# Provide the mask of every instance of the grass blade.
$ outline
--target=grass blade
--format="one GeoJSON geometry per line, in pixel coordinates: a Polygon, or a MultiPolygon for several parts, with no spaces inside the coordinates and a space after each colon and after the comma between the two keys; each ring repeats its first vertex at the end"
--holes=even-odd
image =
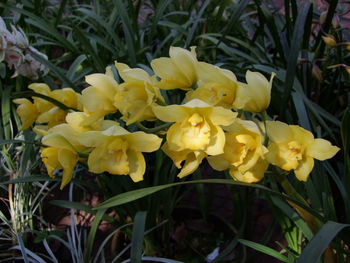
{"type": "Polygon", "coordinates": [[[323,225],[321,229],[318,232],[308,244],[302,252],[297,262],[300,263],[314,263],[318,262],[324,251],[329,245],[335,236],[343,229],[350,226],[350,225],[337,223],[332,221],[328,221],[327,223],[323,225]]]}
{"type": "Polygon", "coordinates": [[[84,258],[84,262],[87,263],[91,262],[91,257],[93,246],[95,239],[96,233],[102,219],[106,211],[106,209],[100,209],[96,214],[94,219],[88,236],[87,243],[86,252],[84,258]]]}
{"type": "MultiPolygon", "coordinates": [[[[289,55],[287,61],[287,70],[285,79],[283,99],[283,105],[287,105],[290,98],[291,93],[293,86],[294,80],[296,73],[297,61],[301,44],[302,37],[303,37],[305,22],[310,9],[311,4],[308,2],[304,2],[306,3],[301,4],[299,8],[299,12],[298,16],[296,20],[295,27],[293,33],[292,41],[289,55]]],[[[283,116],[285,112],[288,107],[281,107],[281,115],[283,116]]]]}
{"type": "Polygon", "coordinates": [[[247,240],[242,239],[238,239],[238,242],[244,245],[254,249],[268,255],[284,262],[288,262],[288,258],[281,254],[277,251],[261,244],[247,240]]]}
{"type": "Polygon", "coordinates": [[[132,234],[131,253],[131,257],[130,255],[131,262],[136,263],[140,263],[143,249],[143,244],[145,228],[145,224],[147,212],[143,211],[141,211],[136,213],[134,220],[133,230],[132,234]]]}
{"type": "Polygon", "coordinates": [[[219,184],[223,184],[241,186],[249,187],[259,189],[266,192],[277,196],[281,198],[292,202],[304,209],[317,218],[322,221],[325,219],[318,213],[308,206],[299,201],[279,192],[270,189],[264,186],[257,184],[253,184],[245,183],[234,181],[230,179],[206,179],[203,180],[188,181],[168,184],[139,189],[123,193],[113,197],[107,200],[101,204],[92,209],[94,210],[99,209],[106,209],[128,203],[152,194],[165,189],[176,186],[188,184],[204,183],[219,184]]]}

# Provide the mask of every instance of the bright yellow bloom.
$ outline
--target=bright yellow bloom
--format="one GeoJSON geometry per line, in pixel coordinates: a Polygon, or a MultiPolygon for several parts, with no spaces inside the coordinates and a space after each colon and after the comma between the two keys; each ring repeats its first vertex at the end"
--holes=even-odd
{"type": "MultiPolygon", "coordinates": [[[[47,104],[38,98],[38,100],[34,100],[34,104],[38,103],[37,109],[42,113],[38,117],[36,121],[38,123],[47,123],[49,128],[54,127],[54,126],[65,122],[65,118],[68,112],[51,103],[47,104]],[[48,110],[47,105],[51,106],[48,110]],[[44,112],[43,109],[46,109],[44,112]]],[[[66,106],[72,108],[79,109],[79,97],[80,95],[70,88],[64,88],[57,90],[52,91],[47,95],[52,98],[53,98],[62,103],[66,106]]]]}
{"type": "Polygon", "coordinates": [[[167,89],[165,90],[176,89],[189,90],[197,81],[196,66],[197,60],[194,46],[191,49],[191,51],[178,47],[170,47],[169,54],[170,58],[163,57],[155,59],[151,62],[151,66],[156,75],[162,79],[157,85],[161,89],[167,89]]]}
{"type": "Polygon", "coordinates": [[[211,105],[216,106],[221,106],[230,109],[232,109],[236,97],[237,81],[236,77],[231,71],[224,69],[218,67],[204,62],[198,62],[196,67],[199,80],[197,89],[188,91],[186,95],[185,102],[189,101],[193,99],[199,99],[211,105]]]}
{"type": "Polygon", "coordinates": [[[114,105],[123,115],[122,119],[125,120],[127,125],[129,125],[137,121],[144,121],[142,120],[152,121],[156,119],[151,107],[157,100],[164,101],[163,97],[161,95],[159,89],[155,85],[155,77],[151,77],[147,72],[139,68],[130,68],[126,64],[120,63],[115,63],[116,68],[118,69],[118,73],[125,82],[119,85],[116,93],[114,97],[114,105]]]}
{"type": "Polygon", "coordinates": [[[54,172],[59,169],[63,169],[63,172],[61,186],[60,188],[62,189],[71,181],[73,174],[75,166],[78,161],[78,152],[83,152],[86,148],[80,145],[79,144],[76,139],[78,137],[76,132],[67,124],[61,124],[54,127],[49,130],[47,135],[42,138],[42,143],[48,147],[41,149],[41,158],[47,169],[49,176],[53,178],[55,177],[54,172]]]}
{"type": "Polygon", "coordinates": [[[16,111],[20,118],[22,123],[21,129],[24,130],[30,127],[36,120],[39,115],[39,112],[35,106],[30,100],[22,98],[18,99],[13,100],[14,103],[19,104],[16,111]]]}
{"type": "Polygon", "coordinates": [[[296,125],[290,125],[277,121],[268,121],[266,129],[270,141],[268,147],[269,152],[266,156],[267,160],[272,164],[277,166],[287,171],[294,170],[296,177],[302,181],[306,181],[314,165],[314,159],[325,160],[333,157],[339,150],[339,148],[331,145],[329,141],[319,138],[315,139],[312,133],[296,125]]]}
{"type": "Polygon", "coordinates": [[[256,113],[261,112],[268,108],[271,98],[271,91],[272,83],[275,73],[272,73],[271,77],[269,82],[260,72],[252,72],[248,70],[246,73],[246,78],[247,84],[239,82],[236,95],[236,99],[233,106],[237,109],[241,109],[252,112],[256,113]]]}
{"type": "MultiPolygon", "coordinates": [[[[228,126],[233,122],[237,114],[227,109],[220,107],[214,107],[200,100],[195,99],[183,105],[158,106],[154,106],[153,109],[158,119],[168,122],[176,122],[169,129],[167,133],[167,141],[163,149],[168,156],[173,159],[176,165],[180,168],[182,161],[186,160],[185,165],[190,162],[195,170],[206,155],[217,155],[223,153],[225,142],[225,135],[220,125],[228,126]]],[[[179,176],[182,177],[191,174],[182,170],[179,176]]],[[[192,168],[187,171],[193,171],[192,168]]]]}
{"type": "Polygon", "coordinates": [[[155,135],[145,133],[140,131],[138,132],[130,133],[116,123],[107,129],[102,131],[89,131],[81,134],[78,139],[79,142],[87,147],[92,147],[93,149],[89,155],[88,162],[89,171],[96,173],[101,173],[106,171],[112,174],[125,175],[130,175],[131,179],[135,182],[143,180],[143,176],[146,168],[145,160],[141,152],[152,152],[158,150],[162,140],[155,135]]]}
{"type": "Polygon", "coordinates": [[[81,103],[83,104],[84,110],[88,115],[89,113],[89,118],[85,120],[85,125],[90,125],[95,121],[103,117],[107,114],[117,111],[117,109],[114,105],[114,97],[117,91],[118,84],[113,77],[106,74],[96,73],[98,74],[92,74],[85,77],[86,82],[91,85],[83,90],[82,93],[81,103]]]}
{"type": "Polygon", "coordinates": [[[209,164],[216,170],[222,171],[230,168],[230,175],[236,180],[248,183],[258,182],[262,179],[269,163],[263,158],[267,151],[266,147],[262,145],[263,141],[263,137],[255,123],[251,121],[247,121],[236,119],[234,123],[227,127],[225,127],[226,133],[225,132],[226,140],[223,154],[208,157],[209,164]]]}
{"type": "MultiPolygon", "coordinates": [[[[17,99],[13,100],[13,102],[21,105],[17,108],[17,112],[21,119],[22,123],[22,129],[26,129],[30,127],[34,122],[38,123],[47,124],[49,128],[64,122],[67,111],[62,109],[50,102],[42,98],[36,97],[32,97],[33,103],[27,99],[17,99]]],[[[65,106],[77,109],[79,109],[79,95],[71,89],[67,88],[51,91],[47,85],[43,83],[34,83],[29,85],[29,89],[31,89],[37,93],[47,96],[56,100],[64,104],[65,106]]]]}

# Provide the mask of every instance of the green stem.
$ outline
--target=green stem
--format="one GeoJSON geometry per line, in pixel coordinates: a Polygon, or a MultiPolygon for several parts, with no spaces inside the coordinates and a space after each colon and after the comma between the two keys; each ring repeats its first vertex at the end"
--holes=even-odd
{"type": "Polygon", "coordinates": [[[134,123],[136,124],[139,129],[147,133],[154,133],[162,130],[167,128],[173,124],[174,123],[166,123],[162,125],[152,128],[148,128],[144,126],[139,122],[134,123]]]}
{"type": "MultiPolygon", "coordinates": [[[[304,220],[310,228],[313,233],[317,233],[321,226],[322,226],[322,222],[306,210],[304,209],[292,202],[288,202],[297,212],[304,220]]],[[[287,178],[285,174],[281,174],[276,176],[275,177],[282,187],[284,189],[285,193],[301,203],[309,207],[309,205],[305,199],[297,192],[287,178]]]]}

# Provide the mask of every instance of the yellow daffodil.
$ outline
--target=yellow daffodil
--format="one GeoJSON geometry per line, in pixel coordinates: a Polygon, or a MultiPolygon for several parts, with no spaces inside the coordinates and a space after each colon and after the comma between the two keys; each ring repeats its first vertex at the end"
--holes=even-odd
{"type": "Polygon", "coordinates": [[[229,126],[224,128],[228,133],[225,133],[226,141],[223,154],[208,157],[209,164],[216,170],[222,171],[223,170],[229,169],[230,175],[236,180],[248,183],[253,183],[261,180],[268,166],[268,162],[263,158],[267,151],[267,149],[262,145],[263,141],[263,138],[255,122],[236,119],[234,123],[229,126]]]}
{"type": "Polygon", "coordinates": [[[30,127],[36,120],[39,115],[39,111],[31,101],[27,99],[21,98],[22,99],[17,99],[13,100],[14,103],[19,104],[16,111],[20,118],[22,123],[21,129],[24,130],[30,127]]]}
{"type": "Polygon", "coordinates": [[[256,113],[261,112],[268,108],[271,98],[271,91],[272,83],[275,73],[272,73],[271,77],[269,82],[260,72],[253,72],[248,70],[246,73],[246,78],[247,84],[240,82],[239,81],[236,95],[236,99],[233,105],[237,109],[241,109],[252,112],[256,113]]]}
{"type": "MultiPolygon", "coordinates": [[[[54,104],[50,103],[52,107],[42,112],[40,106],[37,106],[42,113],[37,118],[36,122],[41,123],[47,123],[49,128],[54,127],[54,126],[65,122],[65,118],[68,112],[68,111],[62,109],[54,104]]],[[[55,99],[63,104],[68,107],[78,109],[79,107],[79,97],[80,95],[70,88],[62,88],[64,89],[55,90],[49,93],[48,96],[55,99]]],[[[38,100],[35,100],[33,104],[38,103],[46,108],[46,103],[38,100]]]]}
{"type": "Polygon", "coordinates": [[[151,66],[156,75],[161,78],[160,82],[157,85],[159,88],[168,90],[172,89],[176,89],[189,90],[197,81],[196,66],[197,60],[194,46],[191,49],[191,51],[181,48],[177,47],[170,47],[169,54],[170,58],[164,57],[159,58],[155,59],[151,62],[151,66]]]}
{"type": "Polygon", "coordinates": [[[266,130],[270,141],[268,147],[269,152],[266,156],[267,160],[272,164],[277,166],[286,171],[294,170],[297,180],[306,181],[314,165],[314,159],[321,160],[325,160],[333,157],[339,150],[339,148],[331,145],[329,141],[319,138],[315,139],[312,133],[296,125],[290,125],[277,121],[268,121],[266,125],[266,130]]]}
{"type": "Polygon", "coordinates": [[[81,102],[84,108],[84,112],[89,113],[89,118],[85,120],[85,125],[89,125],[107,114],[117,111],[117,109],[114,105],[114,97],[117,91],[118,84],[112,76],[105,74],[98,73],[96,74],[92,74],[85,77],[85,80],[90,86],[84,89],[82,92],[81,102]]]}
{"type": "Polygon", "coordinates": [[[145,160],[141,152],[152,152],[158,150],[162,140],[155,135],[142,132],[137,132],[131,133],[121,127],[117,123],[102,131],[89,131],[81,134],[78,139],[82,145],[93,148],[88,158],[88,166],[90,171],[94,173],[101,173],[105,171],[112,174],[125,175],[130,175],[131,179],[135,182],[143,180],[143,176],[146,168],[145,160]]]}
{"type": "Polygon", "coordinates": [[[130,68],[126,64],[120,63],[115,63],[116,68],[118,69],[118,73],[125,82],[119,85],[116,93],[114,97],[114,105],[123,115],[122,119],[125,120],[127,125],[129,125],[137,121],[142,121],[144,120],[151,121],[156,119],[151,106],[154,103],[158,100],[165,101],[161,95],[159,89],[155,85],[155,78],[150,76],[147,72],[139,68],[130,68]]]}
{"type": "Polygon", "coordinates": [[[86,148],[78,143],[77,139],[79,135],[67,124],[60,124],[50,129],[46,135],[42,139],[42,143],[48,147],[41,149],[41,158],[47,169],[49,176],[53,178],[55,177],[54,172],[59,169],[63,169],[63,172],[61,186],[60,188],[63,189],[71,180],[73,175],[74,169],[79,159],[78,152],[83,152],[86,148]]]}
{"type": "MultiPolygon", "coordinates": [[[[64,122],[67,111],[62,109],[45,99],[37,97],[32,97],[33,102],[27,99],[15,99],[13,102],[21,105],[17,108],[17,112],[21,119],[22,123],[22,129],[26,129],[31,126],[34,122],[39,123],[47,124],[49,128],[64,122]]],[[[34,83],[29,85],[29,89],[31,89],[37,93],[47,96],[56,100],[68,107],[79,109],[79,95],[71,89],[67,88],[51,91],[47,85],[43,83],[34,83]]]]}
{"type": "MultiPolygon", "coordinates": [[[[225,142],[225,135],[220,125],[228,126],[233,122],[237,114],[227,109],[220,107],[214,107],[200,100],[195,99],[183,105],[158,106],[154,106],[153,109],[158,119],[168,122],[176,122],[169,129],[167,133],[167,141],[163,149],[168,156],[174,160],[175,164],[179,167],[181,162],[186,160],[185,164],[190,163],[195,169],[206,155],[217,155],[223,153],[225,142]]],[[[183,170],[180,174],[181,177],[190,174],[183,170]]],[[[188,170],[193,172],[193,169],[188,170]]]]}
{"type": "Polygon", "coordinates": [[[188,91],[186,95],[185,102],[189,101],[193,99],[199,99],[211,105],[216,106],[221,106],[230,109],[232,109],[234,101],[236,96],[237,82],[236,76],[230,71],[204,62],[198,62],[196,67],[199,80],[197,89],[188,91]]]}

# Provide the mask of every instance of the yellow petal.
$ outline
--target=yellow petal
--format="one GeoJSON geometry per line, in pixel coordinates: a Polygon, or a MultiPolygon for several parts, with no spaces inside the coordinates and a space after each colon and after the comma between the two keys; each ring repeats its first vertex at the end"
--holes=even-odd
{"type": "Polygon", "coordinates": [[[127,65],[123,63],[117,63],[116,61],[115,65],[121,78],[126,82],[151,82],[150,77],[148,73],[142,69],[138,68],[131,68],[127,65]]]}
{"type": "Polygon", "coordinates": [[[260,112],[268,108],[271,98],[271,93],[272,81],[275,74],[273,73],[271,76],[271,78],[269,82],[265,77],[265,76],[258,72],[252,72],[248,70],[246,73],[246,79],[248,86],[250,90],[250,96],[252,99],[247,103],[246,107],[248,107],[247,110],[254,112],[260,112]]]}
{"type": "Polygon", "coordinates": [[[34,92],[42,94],[48,96],[51,92],[51,91],[48,85],[44,83],[33,83],[29,85],[28,88],[33,90],[34,92]]]}
{"type": "Polygon", "coordinates": [[[153,105],[155,106],[152,106],[153,111],[157,118],[165,122],[180,122],[186,118],[188,114],[186,110],[183,106],[179,105],[175,105],[165,106],[153,105]]]}
{"type": "Polygon", "coordinates": [[[281,142],[291,140],[293,139],[293,135],[289,126],[286,124],[282,122],[278,121],[267,121],[266,124],[267,133],[270,140],[274,142],[281,142]]]}
{"type": "Polygon", "coordinates": [[[143,180],[143,176],[145,172],[146,168],[146,165],[145,160],[142,154],[143,153],[137,152],[139,151],[128,150],[127,153],[129,165],[129,174],[131,178],[134,182],[138,182],[143,180]]]}
{"type": "Polygon", "coordinates": [[[297,125],[289,125],[290,129],[293,134],[294,138],[299,142],[305,146],[306,146],[313,142],[314,141],[314,137],[313,134],[309,131],[297,125]]]}
{"type": "Polygon", "coordinates": [[[157,83],[155,84],[157,88],[165,90],[180,89],[184,90],[188,90],[190,89],[190,85],[183,79],[179,79],[179,78],[177,79],[162,79],[157,83]]]}
{"type": "Polygon", "coordinates": [[[198,78],[202,81],[206,83],[213,82],[229,85],[232,85],[232,88],[235,88],[236,84],[234,83],[237,81],[236,77],[231,71],[222,69],[214,65],[208,63],[202,62],[198,62],[196,66],[197,70],[198,78]]]}
{"type": "Polygon", "coordinates": [[[62,149],[66,149],[74,152],[76,151],[72,144],[64,137],[61,135],[57,133],[52,133],[47,135],[42,138],[42,143],[45,145],[62,149]]]}
{"type": "Polygon", "coordinates": [[[240,170],[233,168],[230,169],[230,175],[236,180],[241,182],[250,183],[254,183],[260,181],[264,176],[264,174],[268,167],[268,163],[264,160],[260,159],[252,168],[243,173],[240,170]]]}
{"type": "Polygon", "coordinates": [[[206,150],[205,149],[206,154],[211,155],[216,155],[221,154],[225,151],[223,151],[225,143],[225,135],[221,127],[215,125],[211,125],[210,128],[210,140],[206,150]]]}
{"type": "Polygon", "coordinates": [[[35,121],[39,114],[38,110],[37,109],[33,103],[27,99],[16,99],[12,101],[15,102],[13,103],[19,104],[16,111],[19,116],[21,120],[22,124],[21,130],[24,130],[30,127],[35,121]]]}
{"type": "Polygon", "coordinates": [[[58,161],[58,150],[60,149],[53,147],[47,147],[43,149],[41,149],[41,155],[42,161],[45,165],[47,170],[50,177],[53,178],[55,177],[53,173],[56,169],[58,169],[62,168],[58,161]]]}
{"type": "Polygon", "coordinates": [[[161,148],[166,155],[170,158],[171,158],[177,168],[181,168],[182,167],[181,164],[186,158],[187,156],[191,151],[187,150],[180,151],[176,151],[170,150],[167,141],[161,148]]]}
{"type": "Polygon", "coordinates": [[[101,131],[87,131],[89,132],[85,132],[79,135],[77,139],[79,143],[87,147],[97,147],[102,144],[107,140],[108,140],[108,136],[104,135],[103,135],[101,131]]]}
{"type": "Polygon", "coordinates": [[[185,145],[183,140],[183,136],[181,125],[181,123],[175,123],[168,129],[167,134],[167,144],[170,150],[175,151],[181,151],[185,149],[185,145]]]}
{"type": "Polygon", "coordinates": [[[323,139],[317,138],[319,139],[316,139],[308,146],[307,151],[307,155],[308,155],[314,158],[322,161],[328,159],[332,158],[340,149],[337,147],[332,145],[329,141],[323,139]]]}
{"type": "Polygon", "coordinates": [[[91,86],[86,88],[82,91],[82,93],[81,102],[86,109],[90,112],[96,112],[101,111],[99,112],[105,111],[105,114],[109,112],[112,112],[116,110],[115,106],[113,104],[113,100],[114,94],[112,93],[106,96],[95,87],[91,86]]]}
{"type": "Polygon", "coordinates": [[[113,140],[109,140],[105,143],[95,148],[89,155],[88,161],[89,171],[96,173],[101,173],[106,171],[112,174],[125,175],[129,174],[129,166],[128,157],[126,153],[126,143],[119,139],[115,139],[113,140]]]}
{"type": "Polygon", "coordinates": [[[184,165],[180,172],[177,176],[180,178],[182,178],[188,175],[193,173],[199,166],[202,161],[205,157],[206,156],[205,153],[201,152],[191,152],[187,157],[185,161],[184,165]]]}
{"type": "Polygon", "coordinates": [[[214,125],[220,125],[227,126],[234,122],[235,118],[236,118],[237,114],[236,112],[232,112],[231,110],[223,108],[224,107],[214,107],[210,113],[208,113],[211,121],[214,125]]]}
{"type": "Polygon", "coordinates": [[[140,131],[136,132],[125,135],[126,140],[127,139],[129,146],[129,148],[135,150],[135,151],[146,152],[153,152],[159,149],[160,145],[161,145],[162,139],[157,136],[153,134],[148,134],[144,132],[140,131]]]}
{"type": "Polygon", "coordinates": [[[118,84],[115,80],[115,79],[107,75],[99,73],[94,73],[96,74],[92,74],[85,77],[85,81],[89,84],[94,87],[100,92],[107,97],[112,97],[115,93],[117,89],[118,85],[118,84]]]}
{"type": "Polygon", "coordinates": [[[306,181],[314,166],[314,159],[308,156],[306,158],[299,162],[299,166],[294,171],[296,176],[298,180],[302,181],[306,181]]]}
{"type": "Polygon", "coordinates": [[[195,67],[197,60],[193,53],[185,49],[178,47],[170,47],[169,54],[171,58],[175,64],[182,72],[186,77],[188,83],[192,83],[196,82],[197,78],[195,67]]]}
{"type": "Polygon", "coordinates": [[[230,163],[224,159],[222,154],[220,155],[212,156],[208,156],[207,159],[209,163],[212,168],[218,171],[223,171],[229,168],[230,167],[230,163]]]}
{"type": "Polygon", "coordinates": [[[71,180],[73,176],[74,169],[78,161],[78,156],[76,153],[69,150],[64,149],[60,149],[58,152],[58,160],[61,165],[63,169],[62,181],[61,184],[60,189],[63,189],[71,180]]]}
{"type": "Polygon", "coordinates": [[[182,80],[186,83],[188,82],[187,81],[186,77],[177,66],[171,58],[160,57],[162,58],[158,58],[151,61],[151,66],[156,75],[163,79],[178,79],[182,80]]]}

